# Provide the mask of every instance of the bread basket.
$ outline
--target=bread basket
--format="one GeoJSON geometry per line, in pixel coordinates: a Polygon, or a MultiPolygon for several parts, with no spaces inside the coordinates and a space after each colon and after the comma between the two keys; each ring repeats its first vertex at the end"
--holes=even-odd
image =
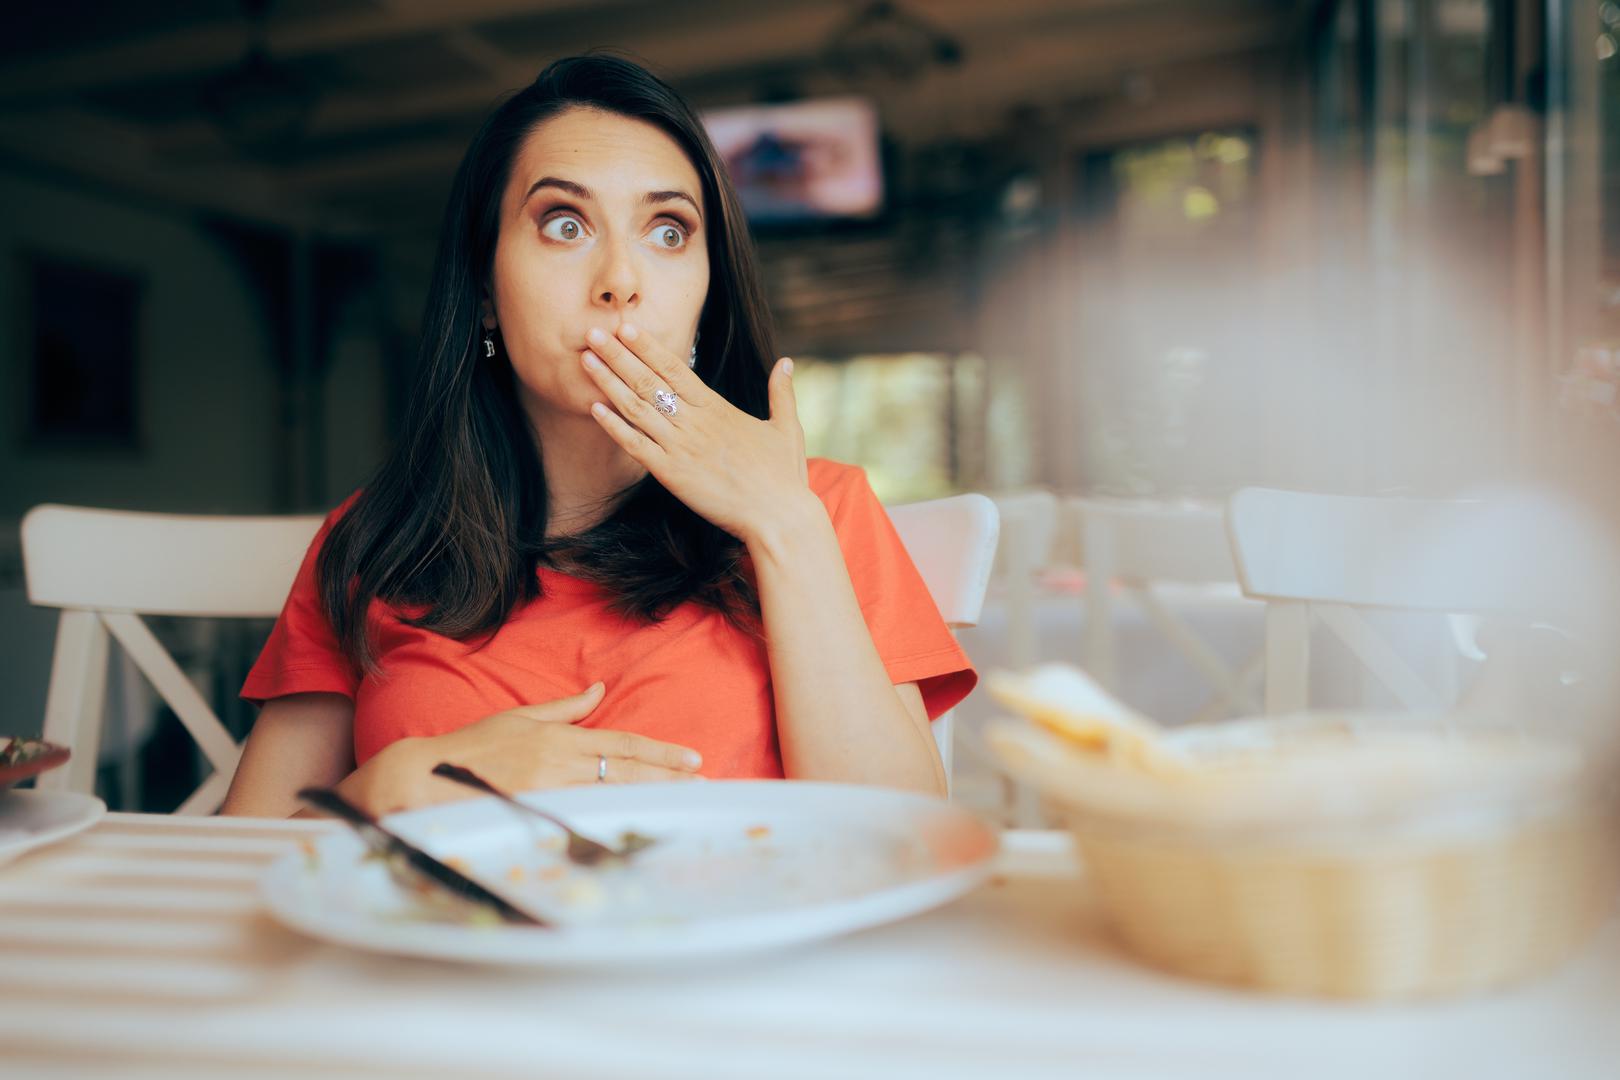
{"type": "Polygon", "coordinates": [[[1610,773],[1572,743],[1534,738],[1482,717],[1318,712],[1184,728],[1164,736],[1196,765],[1187,775],[1167,778],[1123,767],[1025,720],[1000,720],[986,733],[991,748],[1009,773],[1041,790],[1071,829],[1119,938],[1134,954],[1167,971],[1277,992],[1366,999],[1458,994],[1493,987],[1549,969],[1571,954],[1613,910],[1619,845],[1610,773]]]}

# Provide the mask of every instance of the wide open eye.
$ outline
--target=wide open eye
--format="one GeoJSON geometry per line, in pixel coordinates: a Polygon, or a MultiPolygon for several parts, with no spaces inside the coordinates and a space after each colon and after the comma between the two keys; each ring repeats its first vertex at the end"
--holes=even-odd
{"type": "Polygon", "coordinates": [[[548,219],[542,226],[541,231],[543,235],[550,239],[566,242],[570,242],[578,239],[583,235],[583,224],[576,217],[566,214],[561,214],[548,219]]]}
{"type": "Polygon", "coordinates": [[[666,219],[657,224],[648,235],[659,248],[670,250],[679,250],[685,246],[689,239],[689,235],[684,226],[677,222],[666,219]]]}

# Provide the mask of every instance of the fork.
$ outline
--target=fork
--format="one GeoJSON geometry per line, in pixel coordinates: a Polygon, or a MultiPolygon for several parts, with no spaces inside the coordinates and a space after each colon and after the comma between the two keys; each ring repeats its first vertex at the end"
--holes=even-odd
{"type": "Polygon", "coordinates": [[[632,832],[624,833],[621,848],[614,848],[580,834],[557,816],[522,801],[492,784],[471,770],[448,762],[440,762],[432,771],[434,775],[448,779],[493,796],[515,808],[545,820],[563,831],[567,840],[565,854],[570,861],[583,866],[594,866],[610,861],[623,862],[636,853],[656,843],[655,839],[632,832]]]}

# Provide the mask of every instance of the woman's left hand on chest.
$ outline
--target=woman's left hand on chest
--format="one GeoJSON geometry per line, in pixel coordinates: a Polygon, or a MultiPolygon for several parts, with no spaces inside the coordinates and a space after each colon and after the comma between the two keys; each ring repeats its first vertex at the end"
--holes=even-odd
{"type": "Polygon", "coordinates": [[[760,420],[735,407],[688,368],[684,359],[627,322],[614,334],[593,330],[588,336],[593,347],[581,355],[586,370],[604,396],[592,409],[596,420],[617,443],[681,501],[708,520],[747,543],[778,520],[799,512],[809,496],[803,431],[797,416],[790,358],[779,359],[769,377],[770,420],[760,420]]]}

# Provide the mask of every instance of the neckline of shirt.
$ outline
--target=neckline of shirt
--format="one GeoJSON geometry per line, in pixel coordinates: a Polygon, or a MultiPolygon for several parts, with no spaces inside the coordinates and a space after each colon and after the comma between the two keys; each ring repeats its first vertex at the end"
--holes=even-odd
{"type": "Polygon", "coordinates": [[[598,592],[600,588],[597,584],[541,564],[537,569],[544,593],[561,593],[586,594],[598,592]]]}

